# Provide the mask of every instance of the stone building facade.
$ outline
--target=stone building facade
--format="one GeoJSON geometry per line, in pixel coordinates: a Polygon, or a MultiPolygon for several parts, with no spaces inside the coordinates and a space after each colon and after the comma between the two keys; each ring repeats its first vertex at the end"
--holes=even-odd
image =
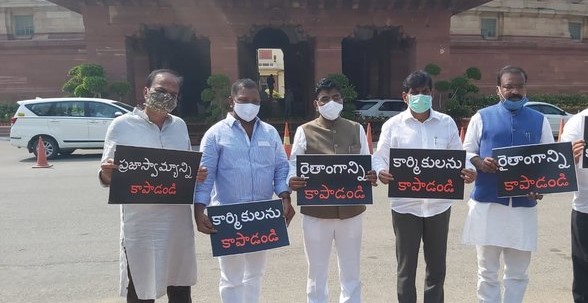
{"type": "Polygon", "coordinates": [[[588,15],[588,1],[584,0],[496,0],[453,16],[451,20],[451,40],[450,47],[453,67],[460,66],[464,71],[467,67],[474,66],[481,68],[483,79],[478,83],[484,92],[494,93],[496,84],[495,73],[502,65],[510,64],[522,66],[529,73],[529,91],[547,93],[588,93],[588,80],[585,76],[588,68],[588,43],[586,22],[588,15]]]}
{"type": "MultiPolygon", "coordinates": [[[[402,80],[409,72],[434,62],[442,68],[441,78],[448,78],[461,73],[472,65],[482,70],[482,80],[477,83],[485,93],[494,93],[495,71],[507,64],[517,64],[528,70],[530,90],[549,93],[562,92],[586,92],[588,82],[582,77],[588,63],[585,34],[588,4],[581,0],[393,0],[66,0],[0,0],[0,17],[6,21],[0,24],[0,58],[5,66],[0,71],[0,101],[12,101],[28,97],[62,95],[61,90],[68,69],[79,63],[97,63],[104,66],[109,80],[128,80],[134,89],[128,103],[140,102],[144,77],[150,69],[166,67],[176,69],[186,77],[181,108],[183,114],[189,116],[198,114],[197,100],[209,74],[226,74],[233,80],[240,77],[259,78],[255,56],[258,48],[281,48],[284,54],[285,85],[294,88],[299,103],[294,110],[300,116],[312,114],[312,89],[315,81],[329,73],[344,73],[349,77],[362,97],[398,97],[402,80]],[[33,15],[34,31],[27,36],[26,26],[19,25],[19,31],[25,37],[15,37],[15,16],[33,15]]],[[[20,25],[28,19],[18,17],[20,25]]]]}
{"type": "Polygon", "coordinates": [[[87,60],[83,20],[80,14],[46,1],[40,0],[0,0],[0,61],[3,65],[0,69],[0,102],[13,102],[20,99],[38,96],[45,97],[62,95],[61,87],[66,78],[68,69],[87,60]]]}

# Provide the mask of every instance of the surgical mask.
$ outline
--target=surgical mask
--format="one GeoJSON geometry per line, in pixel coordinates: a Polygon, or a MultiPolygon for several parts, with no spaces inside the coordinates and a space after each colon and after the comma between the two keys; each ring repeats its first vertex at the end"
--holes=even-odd
{"type": "Polygon", "coordinates": [[[170,113],[176,108],[177,104],[177,98],[171,94],[165,92],[157,91],[148,91],[145,102],[146,106],[156,111],[164,113],[170,113]]]}
{"type": "Polygon", "coordinates": [[[238,117],[247,122],[249,122],[253,120],[257,115],[259,113],[260,105],[257,105],[249,103],[236,103],[235,101],[233,108],[235,113],[238,117]]]}
{"type": "Polygon", "coordinates": [[[511,100],[512,99],[507,99],[503,96],[501,92],[499,90],[499,93],[502,98],[501,103],[507,110],[512,111],[516,111],[520,109],[524,106],[524,104],[528,102],[528,98],[525,96],[521,99],[517,101],[511,100]]]}
{"type": "Polygon", "coordinates": [[[409,106],[412,111],[416,113],[423,113],[429,110],[432,106],[432,97],[433,96],[420,94],[416,95],[410,95],[409,93],[408,97],[409,101],[409,106]]]}
{"type": "Polygon", "coordinates": [[[343,104],[340,103],[333,100],[331,100],[318,108],[319,112],[325,119],[330,120],[334,120],[338,118],[340,113],[343,109],[343,104]]]}

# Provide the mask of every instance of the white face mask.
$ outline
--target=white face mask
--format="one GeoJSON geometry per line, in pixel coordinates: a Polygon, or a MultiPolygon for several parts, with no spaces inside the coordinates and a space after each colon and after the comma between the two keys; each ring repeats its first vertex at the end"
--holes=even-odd
{"type": "Polygon", "coordinates": [[[235,102],[233,108],[236,115],[243,120],[249,122],[253,120],[257,115],[261,106],[249,103],[243,103],[245,104],[235,102]]]}
{"type": "Polygon", "coordinates": [[[340,113],[343,109],[343,104],[340,103],[332,100],[327,103],[323,105],[318,108],[319,112],[325,119],[330,120],[334,120],[338,118],[340,113]]]}

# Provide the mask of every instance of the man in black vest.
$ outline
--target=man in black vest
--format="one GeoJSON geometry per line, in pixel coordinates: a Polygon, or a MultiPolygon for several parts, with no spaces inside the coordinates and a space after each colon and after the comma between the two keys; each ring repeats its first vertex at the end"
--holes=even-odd
{"type": "MultiPolygon", "coordinates": [[[[301,207],[301,212],[304,216],[302,224],[305,250],[308,264],[307,295],[308,302],[315,303],[329,303],[327,284],[329,259],[331,248],[334,241],[337,252],[341,287],[340,302],[357,303],[361,302],[360,259],[360,254],[362,231],[362,214],[366,208],[364,204],[353,206],[311,206],[301,207]]],[[[296,176],[296,156],[300,154],[360,154],[369,155],[369,149],[365,131],[361,125],[353,121],[342,118],[340,114],[343,108],[343,98],[335,82],[329,79],[324,78],[317,84],[314,104],[316,109],[320,114],[318,118],[303,125],[298,128],[294,137],[290,159],[290,169],[288,178],[290,188],[294,190],[303,189],[306,185],[306,179],[296,176]]],[[[377,180],[375,171],[368,171],[367,178],[375,187],[377,180]]]]}

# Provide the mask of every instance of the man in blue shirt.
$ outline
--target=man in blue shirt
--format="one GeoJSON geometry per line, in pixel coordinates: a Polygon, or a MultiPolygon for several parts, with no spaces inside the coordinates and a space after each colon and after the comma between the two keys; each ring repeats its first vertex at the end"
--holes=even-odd
{"type": "MultiPolygon", "coordinates": [[[[212,126],[205,134],[199,150],[203,153],[201,165],[208,168],[208,178],[196,188],[194,199],[195,218],[199,231],[208,234],[215,232],[211,223],[204,211],[207,205],[225,205],[272,199],[274,193],[282,199],[285,217],[288,224],[295,212],[291,204],[289,188],[286,182],[289,166],[279,135],[275,128],[257,118],[260,106],[260,96],[256,83],[249,79],[240,79],[232,85],[229,103],[231,110],[225,119],[212,126]]],[[[261,279],[265,269],[266,253],[262,251],[252,253],[219,257],[221,276],[219,287],[222,303],[255,303],[259,301],[261,279]]]]}

